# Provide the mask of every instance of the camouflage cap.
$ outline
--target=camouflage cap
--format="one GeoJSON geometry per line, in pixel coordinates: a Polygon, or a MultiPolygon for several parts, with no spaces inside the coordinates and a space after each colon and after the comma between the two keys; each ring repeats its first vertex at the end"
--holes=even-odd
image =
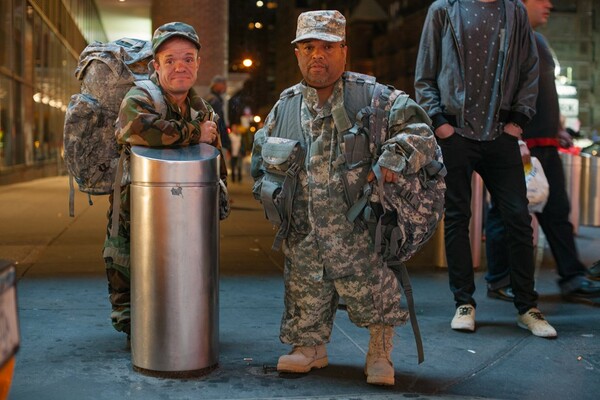
{"type": "Polygon", "coordinates": [[[201,48],[198,35],[193,27],[187,24],[180,22],[172,22],[163,25],[156,29],[152,38],[152,51],[154,55],[156,55],[158,48],[167,40],[176,36],[179,36],[190,41],[199,49],[201,48]]]}
{"type": "Polygon", "coordinates": [[[291,43],[312,39],[316,39],[331,42],[340,42],[345,40],[345,18],[338,10],[321,10],[317,11],[312,11],[301,13],[298,18],[297,26],[296,37],[291,43]]]}

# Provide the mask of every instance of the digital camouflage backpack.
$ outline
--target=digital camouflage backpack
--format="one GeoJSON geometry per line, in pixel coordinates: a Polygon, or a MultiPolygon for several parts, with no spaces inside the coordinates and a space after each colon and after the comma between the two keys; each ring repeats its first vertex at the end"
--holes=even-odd
{"type": "Polygon", "coordinates": [[[122,99],[134,84],[147,90],[153,98],[156,108],[162,115],[166,115],[166,105],[159,88],[148,78],[148,63],[153,58],[151,43],[144,40],[124,38],[108,43],[95,42],[87,46],[80,55],[78,66],[75,71],[75,75],[81,82],[81,92],[72,96],[66,113],[63,136],[64,144],[64,158],[70,177],[70,190],[69,207],[70,215],[74,216],[74,195],[73,180],[78,183],[79,190],[88,194],[90,204],[92,204],[91,195],[103,195],[111,193],[115,182],[117,166],[119,162],[119,151],[115,135],[115,125],[122,99]]]}

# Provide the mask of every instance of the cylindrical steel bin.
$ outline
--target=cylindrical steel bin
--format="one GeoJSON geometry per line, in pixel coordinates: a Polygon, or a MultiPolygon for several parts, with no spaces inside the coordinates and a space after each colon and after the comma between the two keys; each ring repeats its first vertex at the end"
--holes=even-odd
{"type": "Polygon", "coordinates": [[[164,149],[133,146],[131,153],[131,285],[132,364],[135,370],[150,375],[173,377],[202,376],[217,366],[219,350],[218,334],[219,324],[218,310],[219,222],[218,200],[219,152],[212,146],[201,144],[194,146],[172,149],[164,149]]]}
{"type": "Polygon", "coordinates": [[[600,226],[600,157],[594,156],[583,153],[581,155],[581,181],[580,222],[582,225],[595,226],[600,226]]]}
{"type": "Polygon", "coordinates": [[[574,233],[577,234],[580,221],[580,195],[581,173],[581,156],[567,153],[559,152],[563,167],[565,178],[565,188],[569,197],[570,203],[570,209],[569,220],[573,226],[574,233]]]}

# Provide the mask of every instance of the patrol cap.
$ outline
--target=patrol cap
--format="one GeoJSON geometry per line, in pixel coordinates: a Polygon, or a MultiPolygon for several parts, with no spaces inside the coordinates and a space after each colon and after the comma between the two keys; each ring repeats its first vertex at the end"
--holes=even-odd
{"type": "Polygon", "coordinates": [[[156,55],[158,48],[167,40],[176,36],[181,37],[190,41],[199,49],[201,48],[198,35],[193,27],[182,22],[171,22],[163,25],[156,29],[152,38],[152,51],[154,55],[156,55]]]}
{"type": "Polygon", "coordinates": [[[297,26],[296,37],[291,43],[312,39],[316,39],[331,42],[340,42],[345,40],[345,27],[346,21],[344,16],[338,10],[321,10],[317,11],[312,11],[301,13],[298,18],[297,26]]]}

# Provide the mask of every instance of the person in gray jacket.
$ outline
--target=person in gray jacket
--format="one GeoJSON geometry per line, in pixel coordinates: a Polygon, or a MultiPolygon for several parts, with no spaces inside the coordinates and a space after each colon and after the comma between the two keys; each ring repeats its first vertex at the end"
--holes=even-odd
{"type": "Polygon", "coordinates": [[[537,294],[534,289],[534,272],[531,218],[528,212],[524,173],[518,143],[523,132],[522,127],[529,122],[535,113],[538,83],[538,57],[533,33],[529,24],[525,8],[516,0],[437,0],[430,6],[423,28],[416,68],[415,88],[417,100],[430,116],[448,171],[446,178],[447,190],[445,197],[445,240],[450,287],[454,295],[456,311],[451,323],[452,330],[475,331],[474,273],[469,236],[472,173],[476,171],[480,175],[499,209],[506,227],[511,264],[510,275],[515,297],[514,303],[518,311],[518,325],[541,337],[556,337],[557,333],[537,308],[537,294]]]}

